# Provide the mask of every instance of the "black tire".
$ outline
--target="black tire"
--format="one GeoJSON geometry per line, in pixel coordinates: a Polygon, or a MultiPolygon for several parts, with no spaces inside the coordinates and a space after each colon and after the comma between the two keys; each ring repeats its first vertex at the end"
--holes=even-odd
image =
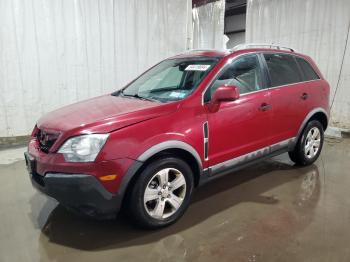
{"type": "Polygon", "coordinates": [[[313,163],[317,160],[321,152],[323,146],[324,138],[324,132],[322,124],[319,121],[315,120],[310,120],[312,121],[308,122],[302,133],[299,138],[295,147],[294,150],[289,152],[289,156],[292,161],[298,165],[303,166],[311,165],[313,163]],[[320,140],[319,145],[317,152],[313,155],[307,154],[305,151],[305,147],[309,142],[307,136],[309,134],[310,130],[315,130],[316,128],[319,132],[320,136],[320,140]]]}
{"type": "MultiPolygon", "coordinates": [[[[192,170],[186,162],[177,158],[171,156],[157,159],[146,166],[139,176],[130,192],[127,205],[128,213],[131,219],[139,226],[143,228],[154,229],[164,227],[172,224],[178,220],[185,212],[189,205],[194,183],[192,170]],[[154,176],[160,171],[168,168],[172,169],[169,173],[175,169],[181,172],[186,182],[184,196],[181,204],[176,211],[173,210],[174,213],[168,217],[164,218],[153,218],[146,209],[147,204],[144,203],[144,196],[146,188],[153,186],[158,190],[160,186],[163,190],[163,186],[156,184],[154,176]]],[[[170,204],[170,196],[169,199],[165,198],[165,206],[171,209],[175,209],[170,204]]],[[[155,206],[160,202],[164,200],[157,199],[157,200],[151,200],[151,204],[156,201],[155,206]]]]}
{"type": "Polygon", "coordinates": [[[296,153],[297,155],[295,148],[294,151],[292,151],[288,152],[289,155],[289,159],[290,158],[292,162],[297,163],[298,159],[297,161],[297,157],[296,153]]]}

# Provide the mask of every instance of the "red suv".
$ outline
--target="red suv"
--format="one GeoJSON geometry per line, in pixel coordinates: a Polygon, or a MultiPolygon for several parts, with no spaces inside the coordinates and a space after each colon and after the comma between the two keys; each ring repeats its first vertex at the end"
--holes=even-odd
{"type": "Polygon", "coordinates": [[[265,158],[288,152],[292,161],[299,165],[309,165],[317,159],[321,151],[329,113],[329,85],[310,57],[297,53],[291,49],[274,46],[263,47],[246,45],[226,52],[202,50],[192,51],[164,60],[148,70],[121,90],[61,108],[48,114],[40,119],[34,129],[25,158],[33,185],[41,191],[57,200],[66,207],[87,215],[102,218],[114,216],[122,206],[139,225],[151,228],[169,225],[182,216],[189,204],[193,190],[204,183],[265,158]]]}

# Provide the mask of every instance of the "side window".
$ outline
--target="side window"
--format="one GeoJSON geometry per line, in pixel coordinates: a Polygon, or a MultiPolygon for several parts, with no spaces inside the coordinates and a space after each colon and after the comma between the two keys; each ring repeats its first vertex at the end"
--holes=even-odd
{"type": "Polygon", "coordinates": [[[296,60],[300,67],[303,72],[303,81],[308,81],[313,80],[320,79],[320,78],[308,62],[303,59],[304,58],[297,57],[296,60]]]}
{"type": "Polygon", "coordinates": [[[268,69],[271,81],[271,87],[273,87],[290,84],[294,83],[301,82],[301,78],[298,66],[293,56],[282,54],[264,54],[268,69]]]}
{"type": "Polygon", "coordinates": [[[261,71],[257,55],[248,55],[234,60],[227,68],[222,71],[217,79],[213,83],[205,95],[205,102],[208,102],[213,94],[219,86],[226,85],[234,85],[238,87],[240,94],[244,94],[256,91],[263,89],[261,71]]]}

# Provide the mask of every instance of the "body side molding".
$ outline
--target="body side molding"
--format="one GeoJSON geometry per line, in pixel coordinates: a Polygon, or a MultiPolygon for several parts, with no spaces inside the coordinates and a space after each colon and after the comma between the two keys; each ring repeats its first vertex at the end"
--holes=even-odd
{"type": "Polygon", "coordinates": [[[210,176],[215,175],[217,174],[236,167],[267,156],[279,151],[283,150],[288,151],[295,147],[294,146],[296,142],[296,138],[292,136],[292,138],[285,140],[284,140],[280,142],[257,150],[246,154],[241,156],[239,156],[221,163],[219,163],[213,166],[209,167],[210,172],[210,176]]]}

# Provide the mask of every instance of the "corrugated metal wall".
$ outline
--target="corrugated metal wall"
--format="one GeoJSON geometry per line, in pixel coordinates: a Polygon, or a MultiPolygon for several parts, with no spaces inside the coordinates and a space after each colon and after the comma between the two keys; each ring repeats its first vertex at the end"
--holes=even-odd
{"type": "Polygon", "coordinates": [[[248,0],[247,15],[246,42],[256,42],[279,43],[296,48],[300,52],[307,54],[314,58],[323,73],[331,85],[331,117],[332,125],[345,128],[350,129],[350,44],[348,40],[350,24],[350,0],[336,0],[332,1],[326,0],[248,0]]]}
{"type": "Polygon", "coordinates": [[[113,0],[0,0],[0,137],[23,135],[29,134],[37,119],[45,113],[61,106],[90,97],[100,95],[120,88],[148,67],[163,58],[184,50],[189,46],[192,35],[191,0],[113,0]]]}

